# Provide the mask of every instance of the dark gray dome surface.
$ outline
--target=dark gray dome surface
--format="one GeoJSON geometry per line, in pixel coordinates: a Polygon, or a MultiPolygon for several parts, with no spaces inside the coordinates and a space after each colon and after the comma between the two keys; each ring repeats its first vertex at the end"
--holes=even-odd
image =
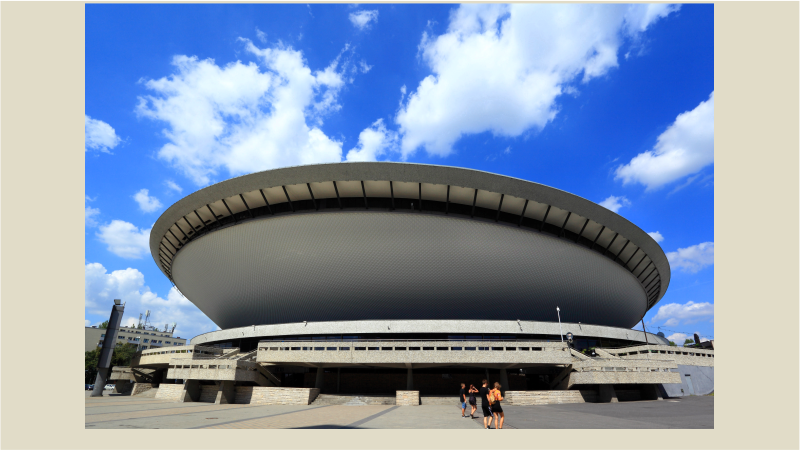
{"type": "Polygon", "coordinates": [[[639,321],[647,307],[646,294],[636,277],[618,263],[584,247],[545,234],[491,222],[412,212],[373,212],[339,211],[295,214],[250,220],[202,236],[188,243],[175,257],[172,275],[178,289],[221,328],[309,321],[444,319],[554,321],[556,305],[561,308],[561,320],[629,328],[639,321]]]}

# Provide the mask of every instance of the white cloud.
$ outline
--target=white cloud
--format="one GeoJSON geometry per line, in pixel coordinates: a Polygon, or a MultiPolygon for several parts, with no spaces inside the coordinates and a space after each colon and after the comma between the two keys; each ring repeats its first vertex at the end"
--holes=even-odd
{"type": "Polygon", "coordinates": [[[166,122],[168,126],[164,132],[169,141],[158,153],[158,157],[171,164],[199,185],[209,184],[222,167],[232,176],[286,166],[342,161],[342,143],[329,138],[319,128],[325,115],[339,109],[338,94],[345,84],[345,65],[338,71],[341,54],[324,70],[312,71],[306,64],[301,52],[282,47],[259,49],[248,39],[242,39],[248,53],[259,59],[265,71],[254,63],[244,64],[238,61],[220,68],[212,59],[200,60],[196,57],[177,56],[172,60],[177,72],[168,77],[144,82],[153,95],[140,98],[136,111],[141,116],[166,122]]]}
{"type": "Polygon", "coordinates": [[[144,313],[147,309],[151,310],[151,319],[154,325],[160,328],[165,324],[178,323],[174,335],[188,339],[199,334],[213,330],[217,327],[196,307],[179,293],[175,287],[171,288],[166,299],[160,297],[145,285],[144,275],[134,267],[108,273],[106,268],[100,263],[86,263],[85,268],[85,313],[108,316],[114,299],[120,299],[126,303],[123,323],[129,325],[138,323],[138,313],[144,313]]]}
{"type": "Polygon", "coordinates": [[[664,326],[675,326],[682,323],[689,324],[703,320],[713,319],[714,311],[714,305],[708,302],[696,303],[690,301],[685,304],[672,303],[660,306],[656,315],[651,319],[650,323],[664,322],[664,326]]]}
{"type": "Polygon", "coordinates": [[[629,33],[644,32],[649,25],[661,18],[667,17],[670,13],[678,11],[681,5],[675,5],[660,3],[658,4],[651,4],[643,5],[639,8],[631,8],[627,10],[625,23],[629,33]]]}
{"type": "Polygon", "coordinates": [[[116,134],[114,129],[108,124],[100,120],[93,119],[89,116],[85,114],[85,152],[91,150],[95,150],[111,154],[110,150],[117,146],[121,140],[116,134]]]}
{"type": "Polygon", "coordinates": [[[140,230],[131,223],[119,220],[112,220],[110,223],[100,226],[99,231],[96,235],[106,245],[108,250],[121,258],[138,259],[149,252],[149,237],[151,229],[140,230]]]}
{"type": "Polygon", "coordinates": [[[363,30],[370,27],[372,23],[377,22],[378,14],[378,10],[362,10],[350,14],[349,17],[350,20],[353,25],[360,30],[363,30]]]}
{"type": "Polygon", "coordinates": [[[690,337],[687,334],[683,333],[675,333],[668,336],[667,335],[667,340],[671,341],[680,346],[686,341],[684,340],[690,337]]]}
{"type": "Polygon", "coordinates": [[[85,319],[85,327],[89,327],[91,322],[87,319],[85,319]]]}
{"type": "Polygon", "coordinates": [[[463,135],[489,131],[498,136],[515,137],[531,129],[540,130],[557,115],[556,97],[569,91],[573,96],[577,91],[570,84],[602,76],[617,65],[617,53],[625,38],[635,37],[651,24],[678,7],[653,7],[649,5],[595,4],[464,4],[452,12],[447,32],[437,37],[424,34],[418,51],[432,71],[409,96],[396,117],[402,136],[402,153],[405,158],[423,146],[429,154],[445,156],[451,153],[453,144],[463,135]]]}
{"type": "Polygon", "coordinates": [[[162,207],[161,202],[156,198],[149,195],[149,189],[142,189],[133,196],[134,200],[138,203],[139,207],[142,211],[147,213],[155,211],[162,207]]]}
{"type": "Polygon", "coordinates": [[[620,208],[630,206],[631,202],[627,198],[623,196],[619,197],[614,196],[610,196],[598,204],[616,213],[618,212],[620,208]]]}
{"type": "Polygon", "coordinates": [[[177,192],[178,194],[182,193],[182,189],[178,184],[171,180],[167,180],[166,179],[165,184],[169,190],[177,192]]]}
{"type": "Polygon", "coordinates": [[[371,70],[373,66],[369,65],[364,61],[362,60],[359,64],[359,66],[361,73],[367,73],[371,70]]]}
{"type": "Polygon", "coordinates": [[[95,217],[100,214],[100,210],[97,208],[93,208],[87,205],[86,204],[87,201],[94,201],[87,196],[85,196],[85,223],[85,227],[94,227],[98,225],[98,223],[95,217]]]}
{"type": "Polygon", "coordinates": [[[395,149],[397,139],[396,134],[386,129],[382,119],[379,119],[368,128],[364,130],[360,133],[357,146],[348,152],[346,158],[347,161],[376,161],[378,156],[384,155],[387,152],[395,149]]]}
{"type": "Polygon", "coordinates": [[[255,29],[257,38],[263,43],[267,43],[265,42],[267,41],[266,34],[257,27],[255,29]]]}
{"type": "Polygon", "coordinates": [[[707,266],[714,264],[714,242],[705,242],[685,248],[680,248],[675,252],[668,252],[666,255],[672,268],[676,268],[689,273],[695,273],[707,266]]]}
{"type": "Polygon", "coordinates": [[[701,102],[695,109],[680,114],[669,128],[660,135],[654,148],[636,156],[628,164],[617,167],[614,178],[622,180],[623,184],[638,183],[645,185],[647,190],[655,190],[666,184],[696,173],[714,162],[714,93],[712,92],[708,100],[701,102]]]}
{"type": "Polygon", "coordinates": [[[660,232],[656,231],[654,232],[648,232],[647,234],[652,238],[658,243],[662,242],[664,239],[663,235],[660,232]]]}

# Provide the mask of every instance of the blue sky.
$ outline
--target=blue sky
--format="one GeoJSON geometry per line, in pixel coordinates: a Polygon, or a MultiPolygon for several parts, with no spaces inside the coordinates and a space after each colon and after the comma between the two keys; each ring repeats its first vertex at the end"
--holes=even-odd
{"type": "Polygon", "coordinates": [[[351,160],[405,161],[467,167],[525,179],[563,189],[614,210],[657,238],[670,260],[673,277],[664,299],[644,317],[649,332],[661,330],[682,344],[684,333],[713,338],[714,81],[713,5],[460,5],[162,5],[86,4],[86,144],[85,325],[95,324],[107,318],[111,298],[126,299],[126,324],[148,308],[156,325],[178,322],[176,333],[186,339],[217,327],[173,288],[148,254],[149,228],[168,206],[197,189],[241,174],[293,165],[351,160]]]}

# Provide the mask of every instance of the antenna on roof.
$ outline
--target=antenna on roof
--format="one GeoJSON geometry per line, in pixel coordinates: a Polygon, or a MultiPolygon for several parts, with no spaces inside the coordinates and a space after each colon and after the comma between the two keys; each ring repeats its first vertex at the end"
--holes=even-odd
{"type": "Polygon", "coordinates": [[[177,323],[173,323],[172,330],[171,328],[170,333],[173,333],[176,327],[177,323]]]}

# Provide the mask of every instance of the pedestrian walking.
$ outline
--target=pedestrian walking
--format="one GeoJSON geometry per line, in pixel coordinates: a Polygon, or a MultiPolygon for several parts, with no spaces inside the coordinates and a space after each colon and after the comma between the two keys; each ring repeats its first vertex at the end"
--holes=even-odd
{"type": "Polygon", "coordinates": [[[476,395],[479,391],[477,388],[476,389],[472,383],[468,392],[469,394],[469,403],[471,407],[471,410],[470,417],[474,419],[474,415],[477,409],[476,395]]]}
{"type": "Polygon", "coordinates": [[[494,388],[490,392],[490,399],[493,399],[494,401],[491,405],[491,411],[494,416],[495,420],[495,429],[502,429],[504,421],[504,412],[500,403],[503,399],[501,392],[500,393],[501,385],[495,381],[494,388]]]}
{"type": "Polygon", "coordinates": [[[461,387],[459,395],[459,404],[461,408],[462,416],[462,418],[466,417],[465,413],[466,409],[466,400],[467,392],[466,385],[465,383],[461,383],[461,387]]]}
{"type": "Polygon", "coordinates": [[[493,418],[489,399],[490,391],[488,387],[488,382],[486,379],[482,379],[482,386],[479,391],[479,395],[481,399],[481,406],[484,417],[484,428],[489,429],[493,418]]]}

